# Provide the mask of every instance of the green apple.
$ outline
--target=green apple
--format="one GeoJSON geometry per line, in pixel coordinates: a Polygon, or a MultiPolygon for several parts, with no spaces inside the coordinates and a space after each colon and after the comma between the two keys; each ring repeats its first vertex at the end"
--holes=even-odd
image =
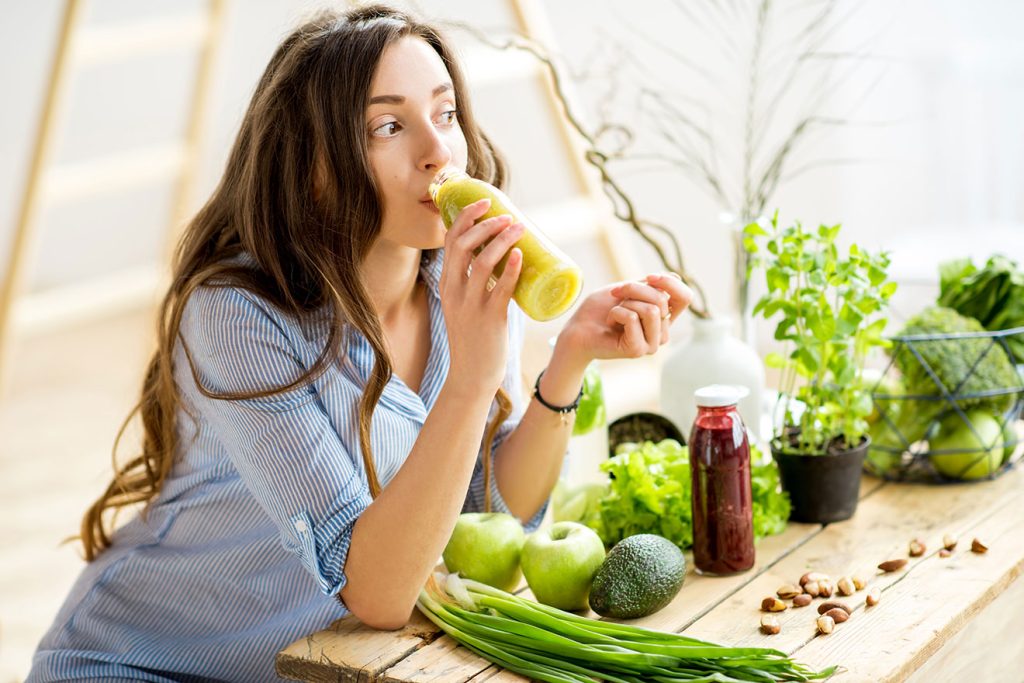
{"type": "Polygon", "coordinates": [[[530,535],[522,551],[522,569],[531,590],[538,601],[544,604],[564,610],[576,610],[587,609],[590,587],[595,574],[605,558],[605,548],[599,536],[590,528],[576,522],[557,522],[548,529],[540,530],[530,535]]]}
{"type": "Polygon", "coordinates": [[[929,447],[932,452],[945,451],[949,452],[931,455],[931,461],[936,470],[947,477],[966,480],[980,479],[989,476],[999,468],[1002,462],[1002,429],[998,420],[985,410],[973,410],[966,413],[968,424],[957,414],[952,415],[941,422],[937,435],[929,439],[929,447]]]}
{"type": "Polygon", "coordinates": [[[465,513],[460,515],[448,543],[443,552],[443,559],[448,571],[506,591],[513,591],[518,585],[522,576],[519,565],[520,556],[527,536],[520,522],[508,513],[487,513],[465,513]]]}
{"type": "Polygon", "coordinates": [[[1015,452],[1020,439],[1017,434],[1014,420],[1007,419],[1003,427],[1002,434],[1002,439],[1004,450],[1002,462],[1005,464],[1012,456],[1015,452]]]}

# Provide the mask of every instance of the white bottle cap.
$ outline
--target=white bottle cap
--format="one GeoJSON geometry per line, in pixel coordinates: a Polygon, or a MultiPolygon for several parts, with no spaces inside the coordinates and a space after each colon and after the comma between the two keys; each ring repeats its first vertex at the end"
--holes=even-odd
{"type": "Polygon", "coordinates": [[[693,393],[698,407],[723,407],[737,404],[743,398],[749,394],[749,390],[746,386],[738,385],[713,384],[698,389],[693,393]]]}

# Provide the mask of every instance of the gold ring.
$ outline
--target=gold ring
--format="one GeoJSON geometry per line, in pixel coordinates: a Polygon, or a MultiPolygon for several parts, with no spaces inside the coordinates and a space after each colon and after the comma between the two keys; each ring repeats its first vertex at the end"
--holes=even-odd
{"type": "Polygon", "coordinates": [[[662,317],[663,322],[664,321],[668,321],[671,317],[671,312],[670,312],[666,314],[662,317]]]}

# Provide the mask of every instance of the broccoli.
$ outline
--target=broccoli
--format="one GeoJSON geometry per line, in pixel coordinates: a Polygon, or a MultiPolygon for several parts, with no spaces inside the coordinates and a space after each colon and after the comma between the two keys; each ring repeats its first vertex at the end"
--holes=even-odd
{"type": "MultiPolygon", "coordinates": [[[[943,392],[929,372],[928,367],[964,411],[974,408],[984,408],[997,415],[1007,412],[1017,400],[1017,393],[1007,393],[991,396],[978,395],[996,390],[1018,388],[1022,385],[1022,380],[1003,348],[987,337],[929,340],[897,344],[894,361],[901,373],[906,394],[922,396],[942,396],[943,392]],[[911,349],[911,344],[925,362],[920,362],[911,349]]],[[[897,336],[986,332],[977,320],[964,316],[949,308],[932,306],[910,320],[897,336]]],[[[949,400],[905,399],[897,417],[897,427],[909,444],[924,437],[930,426],[945,413],[955,408],[949,400]]]]}

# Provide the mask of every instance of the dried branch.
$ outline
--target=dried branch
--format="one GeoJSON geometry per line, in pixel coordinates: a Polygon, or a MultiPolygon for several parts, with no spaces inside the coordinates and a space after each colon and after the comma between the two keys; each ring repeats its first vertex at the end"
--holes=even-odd
{"type": "Polygon", "coordinates": [[[532,41],[520,36],[499,42],[472,26],[454,21],[451,25],[467,32],[486,45],[499,50],[513,49],[529,53],[543,65],[550,76],[553,88],[563,108],[563,113],[570,125],[586,143],[585,160],[599,172],[602,189],[612,203],[614,215],[619,220],[629,225],[652,249],[666,268],[680,276],[684,282],[694,290],[695,298],[688,309],[697,317],[708,318],[707,301],[703,288],[686,269],[680,245],[674,233],[668,227],[640,216],[633,201],[608,168],[609,163],[621,157],[622,149],[610,153],[601,149],[599,142],[602,133],[610,130],[625,131],[631,140],[633,134],[624,127],[617,125],[603,125],[596,134],[588,131],[570,106],[562,82],[559,70],[545,50],[532,41]],[[668,240],[672,254],[671,259],[665,249],[653,235],[652,231],[658,232],[668,240]]]}

